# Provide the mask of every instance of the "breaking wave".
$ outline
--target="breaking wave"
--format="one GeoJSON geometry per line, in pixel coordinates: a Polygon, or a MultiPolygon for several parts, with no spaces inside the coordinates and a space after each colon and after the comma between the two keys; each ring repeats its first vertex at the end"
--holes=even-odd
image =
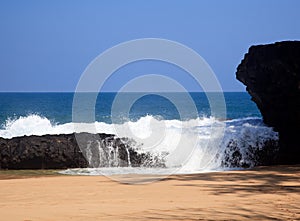
{"type": "Polygon", "coordinates": [[[164,120],[150,115],[143,117],[136,121],[131,121],[121,124],[109,124],[102,122],[96,122],[92,124],[74,123],[57,124],[46,118],[38,115],[31,115],[14,119],[8,119],[4,124],[0,130],[0,137],[9,138],[21,136],[53,134],[68,134],[76,132],[92,132],[111,134],[115,134],[119,137],[124,137],[132,139],[135,141],[130,148],[138,152],[149,154],[158,161],[158,164],[150,167],[130,167],[122,168],[112,166],[118,163],[111,163],[109,167],[82,169],[68,169],[63,173],[74,174],[99,175],[100,174],[121,174],[134,173],[151,174],[155,173],[162,174],[167,173],[177,167],[176,173],[193,173],[207,171],[225,170],[229,169],[245,167],[252,167],[261,163],[260,161],[265,161],[270,160],[269,155],[274,155],[278,147],[278,135],[272,128],[265,126],[260,118],[245,118],[222,121],[212,117],[208,118],[207,117],[192,119],[186,121],[174,120],[164,120]]]}

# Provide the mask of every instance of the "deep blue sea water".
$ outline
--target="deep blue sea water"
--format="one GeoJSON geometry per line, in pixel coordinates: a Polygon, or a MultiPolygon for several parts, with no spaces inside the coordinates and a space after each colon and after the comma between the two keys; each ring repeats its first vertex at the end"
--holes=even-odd
{"type": "MultiPolygon", "coordinates": [[[[25,117],[31,115],[37,115],[49,119],[52,123],[61,124],[72,122],[72,105],[74,93],[0,93],[0,128],[5,127],[5,122],[9,119],[14,120],[20,117],[25,117]]],[[[142,117],[149,115],[158,117],[167,120],[180,119],[179,113],[174,104],[162,96],[154,95],[149,94],[138,99],[132,106],[129,113],[129,119],[135,121],[142,117]]],[[[225,92],[224,95],[226,103],[227,115],[227,119],[235,119],[249,117],[261,117],[260,113],[257,108],[254,102],[252,102],[248,93],[242,92],[225,92]]],[[[98,95],[97,102],[95,106],[95,119],[99,122],[111,123],[110,114],[111,116],[111,105],[117,93],[102,93],[98,95]]],[[[198,110],[199,116],[204,116],[208,117],[211,115],[209,105],[205,93],[190,93],[191,96],[198,110]]],[[[132,96],[131,92],[126,94],[123,94],[124,102],[132,96]]],[[[120,120],[127,120],[124,115],[122,119],[122,110],[120,110],[120,120]]],[[[192,118],[196,116],[189,116],[187,108],[187,114],[185,114],[185,118],[192,118]]],[[[182,96],[181,92],[174,95],[180,98],[182,96]]],[[[182,98],[182,105],[184,106],[185,100],[182,98]]]]}
{"type": "MultiPolygon", "coordinates": [[[[70,170],[65,173],[85,174],[94,175],[101,174],[152,173],[169,174],[175,171],[182,173],[190,173],[225,169],[222,165],[226,149],[234,152],[229,154],[236,155],[236,151],[240,153],[239,160],[241,164],[253,165],[253,148],[262,149],[268,140],[278,140],[278,134],[264,124],[260,114],[255,104],[247,93],[227,92],[224,96],[226,104],[226,115],[221,117],[215,116],[212,112],[205,93],[189,93],[193,103],[196,107],[196,114],[192,110],[192,105],[187,102],[186,95],[182,93],[148,94],[126,93],[122,94],[110,93],[103,93],[99,94],[94,105],[91,98],[96,94],[84,93],[79,95],[83,98],[81,103],[74,106],[77,107],[76,116],[94,110],[92,119],[78,120],[73,121],[73,99],[75,93],[0,93],[0,137],[9,138],[26,135],[63,134],[69,134],[75,132],[106,133],[134,140],[131,147],[137,151],[146,152],[156,159],[162,160],[167,168],[101,168],[82,170],[70,170]],[[115,100],[119,100],[119,106],[114,105],[115,100]],[[174,98],[172,102],[165,97],[174,98]],[[112,119],[112,109],[114,114],[112,119]]],[[[117,159],[117,150],[111,150],[116,161],[117,159]]],[[[90,153],[88,144],[83,151],[90,153]]],[[[99,142],[99,157],[101,147],[99,142]]],[[[215,97],[216,93],[208,96],[215,97]]]]}

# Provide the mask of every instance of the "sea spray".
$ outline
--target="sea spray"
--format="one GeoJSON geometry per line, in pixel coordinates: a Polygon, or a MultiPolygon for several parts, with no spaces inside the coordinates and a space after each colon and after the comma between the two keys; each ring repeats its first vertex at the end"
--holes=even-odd
{"type": "MultiPolygon", "coordinates": [[[[265,126],[260,118],[246,118],[223,121],[211,117],[207,118],[190,119],[185,121],[175,120],[164,120],[148,115],[136,121],[129,121],[122,124],[109,124],[102,122],[94,122],[97,133],[115,134],[119,137],[125,137],[113,142],[121,142],[113,147],[112,140],[108,139],[96,142],[85,143],[85,154],[90,166],[95,174],[102,174],[103,171],[114,174],[131,173],[167,173],[171,171],[178,173],[191,173],[215,170],[221,170],[233,168],[250,167],[257,165],[263,164],[273,156],[275,156],[278,149],[278,134],[269,127],[265,126]],[[157,130],[163,128],[164,132],[161,140],[147,140],[154,132],[153,124],[157,130]],[[217,129],[219,125],[225,125],[225,130],[222,136],[212,130],[212,126],[217,129]],[[134,158],[134,154],[141,154],[141,158],[134,158]],[[125,147],[125,151],[123,154],[121,146],[125,147]],[[197,140],[196,145],[190,140],[197,140]],[[184,146],[178,146],[179,143],[184,146]],[[134,163],[131,159],[135,159],[134,163]],[[123,161],[120,156],[123,156],[123,161]]],[[[74,123],[54,124],[47,118],[36,115],[30,115],[26,117],[20,117],[14,120],[8,120],[0,131],[0,137],[9,138],[27,135],[62,134],[69,134],[74,132],[74,123]]],[[[79,123],[82,127],[82,131],[75,132],[90,132],[84,130],[86,123],[79,123]]],[[[67,173],[77,173],[76,170],[72,170],[67,173]]]]}
{"type": "Polygon", "coordinates": [[[129,167],[133,166],[131,164],[130,157],[130,153],[127,146],[125,148],[127,153],[128,167],[129,167]]]}

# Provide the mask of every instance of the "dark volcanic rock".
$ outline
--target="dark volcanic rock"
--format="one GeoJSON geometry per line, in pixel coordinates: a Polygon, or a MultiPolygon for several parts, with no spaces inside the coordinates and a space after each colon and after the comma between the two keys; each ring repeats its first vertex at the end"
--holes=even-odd
{"type": "Polygon", "coordinates": [[[300,163],[300,144],[299,140],[300,122],[300,41],[287,41],[273,44],[254,46],[250,47],[249,51],[245,56],[240,65],[238,66],[236,75],[237,79],[246,85],[248,93],[252,96],[252,100],[256,103],[263,117],[265,123],[279,132],[280,143],[279,158],[279,163],[300,163]]]}
{"type": "Polygon", "coordinates": [[[146,160],[145,154],[140,154],[133,150],[130,145],[134,144],[132,140],[125,138],[121,139],[109,134],[96,134],[80,133],[78,134],[70,134],[35,136],[26,136],[9,139],[0,138],[0,169],[54,169],[77,168],[91,167],[126,166],[139,166],[146,160]],[[81,148],[77,145],[79,144],[81,148]]]}
{"type": "Polygon", "coordinates": [[[17,137],[9,139],[0,138],[0,169],[56,169],[66,168],[87,167],[88,164],[76,142],[74,134],[70,134],[68,135],[55,135],[33,136],[29,136],[17,137]]]}
{"type": "Polygon", "coordinates": [[[222,157],[221,166],[227,168],[251,168],[255,166],[261,166],[272,165],[276,163],[278,155],[278,140],[266,140],[263,144],[263,148],[259,148],[259,144],[252,146],[251,145],[239,146],[235,140],[231,140],[226,147],[226,148],[222,157]]]}

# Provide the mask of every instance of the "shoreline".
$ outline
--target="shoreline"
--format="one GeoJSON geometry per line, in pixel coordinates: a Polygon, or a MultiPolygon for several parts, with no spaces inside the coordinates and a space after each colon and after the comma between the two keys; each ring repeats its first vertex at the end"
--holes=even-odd
{"type": "MultiPolygon", "coordinates": [[[[3,174],[0,173],[0,194],[1,198],[0,207],[1,219],[6,220],[110,220],[227,220],[296,220],[300,219],[300,165],[281,165],[279,166],[266,166],[254,168],[250,170],[230,171],[180,175],[172,175],[157,182],[143,185],[131,185],[119,183],[104,176],[85,176],[41,174],[35,174],[35,176],[17,176],[12,179],[3,179],[3,174]]],[[[146,179],[152,176],[141,176],[146,179]]]]}

